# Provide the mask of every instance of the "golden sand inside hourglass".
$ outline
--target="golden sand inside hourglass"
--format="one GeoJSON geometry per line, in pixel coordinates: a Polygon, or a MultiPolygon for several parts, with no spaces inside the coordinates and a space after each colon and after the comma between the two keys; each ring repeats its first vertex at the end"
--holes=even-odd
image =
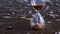
{"type": "Polygon", "coordinates": [[[44,5],[33,5],[33,7],[37,10],[42,10],[43,6],[44,5]]]}
{"type": "Polygon", "coordinates": [[[34,27],[38,29],[45,29],[45,25],[40,24],[36,24],[34,27]]]}

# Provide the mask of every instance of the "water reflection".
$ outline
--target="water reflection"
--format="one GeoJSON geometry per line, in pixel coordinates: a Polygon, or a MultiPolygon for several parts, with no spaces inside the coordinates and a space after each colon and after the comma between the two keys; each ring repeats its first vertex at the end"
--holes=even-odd
{"type": "Polygon", "coordinates": [[[60,34],[60,30],[59,32],[55,32],[55,34],[60,34]]]}

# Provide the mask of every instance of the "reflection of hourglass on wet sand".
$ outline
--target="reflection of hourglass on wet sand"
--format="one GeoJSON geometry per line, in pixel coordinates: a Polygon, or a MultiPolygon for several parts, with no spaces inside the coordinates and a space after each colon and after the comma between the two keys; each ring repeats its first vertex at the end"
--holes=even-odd
{"type": "Polygon", "coordinates": [[[34,9],[36,12],[31,20],[31,22],[30,22],[31,24],[30,25],[33,28],[34,26],[36,26],[37,29],[44,29],[45,28],[45,21],[41,15],[40,12],[45,7],[46,4],[46,0],[31,0],[31,4],[34,9]],[[34,23],[34,17],[37,22],[36,23],[34,23]],[[32,19],[33,19],[33,20],[32,19]],[[34,25],[35,24],[35,25],[34,25]]]}

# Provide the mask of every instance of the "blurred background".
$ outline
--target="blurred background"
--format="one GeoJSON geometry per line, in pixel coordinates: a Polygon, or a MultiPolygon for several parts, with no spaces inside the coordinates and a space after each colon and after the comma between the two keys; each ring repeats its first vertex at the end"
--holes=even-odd
{"type": "Polygon", "coordinates": [[[43,16],[45,20],[46,24],[46,30],[44,31],[37,30],[39,31],[30,30],[28,29],[29,27],[29,21],[31,20],[28,20],[20,18],[21,17],[23,17],[34,14],[35,12],[35,11],[32,7],[30,3],[30,0],[0,0],[0,33],[3,34],[60,34],[60,0],[50,0],[51,2],[46,4],[45,8],[40,12],[43,16]]]}

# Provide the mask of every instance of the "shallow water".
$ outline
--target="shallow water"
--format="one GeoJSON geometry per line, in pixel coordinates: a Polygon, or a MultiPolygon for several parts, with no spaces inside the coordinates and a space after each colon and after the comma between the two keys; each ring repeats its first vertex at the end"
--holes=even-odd
{"type": "Polygon", "coordinates": [[[57,1],[53,0],[50,1],[52,1],[51,4],[46,3],[48,4],[46,4],[47,8],[45,6],[46,10],[45,8],[41,13],[44,17],[46,25],[46,29],[44,30],[32,30],[28,29],[29,27],[29,21],[24,19],[20,19],[19,16],[25,16],[29,14],[29,11],[32,11],[30,12],[34,14],[35,12],[31,6],[30,4],[30,0],[29,1],[27,0],[22,1],[24,0],[16,0],[18,1],[14,0],[0,0],[0,34],[58,34],[59,33],[60,34],[59,32],[60,30],[60,0],[55,0],[57,1]],[[6,18],[1,18],[5,16],[6,16],[6,18]],[[13,12],[14,12],[14,13],[13,14],[13,12]],[[11,17],[8,17],[9,16],[11,17]],[[14,18],[11,18],[12,17],[14,18]],[[9,27],[9,28],[8,29],[8,27],[9,27]],[[11,30],[11,28],[12,28],[12,29],[11,30]]]}

